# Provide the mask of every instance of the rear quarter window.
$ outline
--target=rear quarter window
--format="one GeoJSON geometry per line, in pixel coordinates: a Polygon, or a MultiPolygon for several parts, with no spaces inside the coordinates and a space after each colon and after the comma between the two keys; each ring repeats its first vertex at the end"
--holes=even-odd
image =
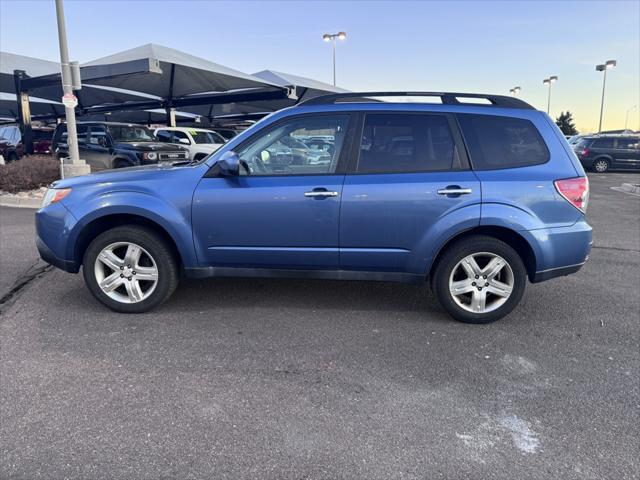
{"type": "Polygon", "coordinates": [[[549,159],[549,151],[542,137],[532,122],[525,119],[487,115],[459,114],[457,116],[474,169],[479,170],[488,170],[524,167],[546,163],[549,159]]]}

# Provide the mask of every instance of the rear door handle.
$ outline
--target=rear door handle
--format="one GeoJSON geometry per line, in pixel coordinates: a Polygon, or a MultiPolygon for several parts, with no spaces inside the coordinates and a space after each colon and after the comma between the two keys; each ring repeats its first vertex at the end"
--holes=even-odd
{"type": "Polygon", "coordinates": [[[338,192],[336,191],[319,190],[316,190],[312,191],[303,193],[305,197],[318,198],[330,197],[334,197],[338,196],[338,192]]]}
{"type": "Polygon", "coordinates": [[[468,188],[452,187],[446,187],[448,188],[440,189],[436,192],[440,195],[459,195],[470,194],[472,193],[472,189],[468,188]]]}

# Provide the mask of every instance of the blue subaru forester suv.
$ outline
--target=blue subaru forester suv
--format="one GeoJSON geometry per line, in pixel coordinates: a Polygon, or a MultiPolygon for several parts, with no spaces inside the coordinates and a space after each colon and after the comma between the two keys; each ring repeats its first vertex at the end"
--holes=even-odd
{"type": "Polygon", "coordinates": [[[585,219],[589,183],[577,158],[550,117],[517,98],[489,95],[422,92],[370,92],[319,96],[266,117],[202,161],[128,168],[58,181],[51,186],[36,217],[38,248],[43,259],[68,272],[82,271],[88,288],[99,301],[117,312],[145,312],[161,304],[173,293],[180,277],[245,276],[394,281],[422,284],[428,281],[442,307],[457,320],[482,324],[505,316],[520,302],[527,280],[535,283],[578,271],[588,258],[593,234],[585,219]],[[419,96],[432,102],[410,101],[419,96]]]}

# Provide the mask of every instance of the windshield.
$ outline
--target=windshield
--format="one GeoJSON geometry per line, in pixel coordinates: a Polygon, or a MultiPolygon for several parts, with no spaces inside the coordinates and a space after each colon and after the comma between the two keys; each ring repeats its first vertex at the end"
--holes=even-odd
{"type": "Polygon", "coordinates": [[[155,141],[153,134],[148,128],[142,126],[132,125],[109,125],[108,129],[114,141],[136,142],[146,142],[155,141]]]}
{"type": "Polygon", "coordinates": [[[190,130],[189,132],[193,139],[196,144],[221,144],[225,143],[224,138],[215,132],[199,130],[190,130]]]}

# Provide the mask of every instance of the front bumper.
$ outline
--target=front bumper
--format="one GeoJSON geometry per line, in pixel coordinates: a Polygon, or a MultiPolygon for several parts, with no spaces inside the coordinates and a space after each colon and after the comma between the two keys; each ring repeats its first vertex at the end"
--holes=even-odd
{"type": "Polygon", "coordinates": [[[60,269],[70,273],[77,273],[79,270],[79,266],[76,262],[63,259],[56,256],[42,240],[39,236],[36,239],[36,246],[41,258],[46,262],[60,269]]]}
{"type": "Polygon", "coordinates": [[[45,261],[67,272],[77,273],[80,266],[75,257],[74,253],[73,244],[69,238],[71,232],[77,223],[73,215],[62,205],[62,201],[47,206],[37,211],[35,215],[36,233],[36,246],[41,257],[45,261]]]}

